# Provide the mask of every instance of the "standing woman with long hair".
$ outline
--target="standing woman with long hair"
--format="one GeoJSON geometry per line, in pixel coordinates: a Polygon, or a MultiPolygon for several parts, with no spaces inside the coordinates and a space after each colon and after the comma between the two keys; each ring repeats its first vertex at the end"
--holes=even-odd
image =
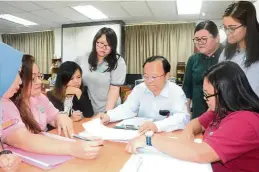
{"type": "Polygon", "coordinates": [[[183,89],[186,95],[187,99],[187,108],[191,115],[192,119],[199,117],[203,113],[208,109],[206,102],[203,98],[203,73],[211,66],[218,63],[218,60],[223,48],[220,44],[219,32],[216,24],[213,21],[207,20],[199,23],[196,27],[194,31],[194,36],[193,41],[198,51],[198,52],[192,55],[188,60],[184,77],[183,89]],[[192,113],[190,106],[192,101],[192,113]]]}
{"type": "Polygon", "coordinates": [[[109,110],[114,108],[119,100],[120,100],[119,96],[120,86],[124,84],[126,73],[126,65],[124,60],[117,52],[117,37],[115,32],[110,28],[103,27],[99,30],[95,36],[93,42],[92,47],[92,51],[88,54],[84,56],[76,58],[76,61],[81,67],[83,71],[83,81],[84,85],[88,87],[88,92],[93,108],[95,114],[109,110]]]}
{"type": "Polygon", "coordinates": [[[238,64],[242,69],[245,73],[251,86],[256,94],[259,95],[259,79],[258,75],[259,67],[259,26],[256,15],[256,10],[254,6],[251,2],[247,1],[240,1],[229,5],[225,12],[223,16],[223,23],[224,29],[227,35],[227,41],[225,49],[221,55],[219,61],[230,60],[238,64]]]}

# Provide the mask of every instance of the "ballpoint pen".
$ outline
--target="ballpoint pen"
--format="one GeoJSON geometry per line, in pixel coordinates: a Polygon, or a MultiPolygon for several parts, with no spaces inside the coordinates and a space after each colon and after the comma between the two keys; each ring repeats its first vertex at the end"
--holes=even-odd
{"type": "Polygon", "coordinates": [[[113,128],[118,129],[132,130],[137,130],[140,128],[138,126],[130,125],[123,125],[119,126],[116,126],[113,128]]]}
{"type": "MultiPolygon", "coordinates": [[[[76,134],[73,134],[72,137],[82,140],[87,141],[92,141],[94,140],[88,139],[86,138],[76,134]]],[[[102,144],[100,145],[98,146],[105,146],[102,144]]]]}

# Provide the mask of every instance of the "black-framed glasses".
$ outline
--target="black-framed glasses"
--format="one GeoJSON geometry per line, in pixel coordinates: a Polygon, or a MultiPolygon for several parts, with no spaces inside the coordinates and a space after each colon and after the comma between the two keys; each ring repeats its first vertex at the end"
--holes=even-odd
{"type": "Polygon", "coordinates": [[[207,43],[208,37],[202,37],[200,38],[196,37],[192,39],[194,44],[203,45],[205,45],[207,43]]]}
{"type": "Polygon", "coordinates": [[[217,93],[211,94],[211,95],[204,92],[203,95],[204,95],[204,99],[205,101],[209,101],[210,96],[211,97],[213,97],[219,94],[217,93]]]}
{"type": "Polygon", "coordinates": [[[223,25],[220,27],[223,28],[226,34],[231,34],[235,32],[235,30],[236,30],[244,25],[242,25],[241,23],[241,25],[234,27],[236,26],[232,27],[234,26],[228,27],[226,27],[223,25]]]}
{"type": "Polygon", "coordinates": [[[96,42],[96,44],[99,48],[103,48],[103,47],[107,50],[111,49],[110,45],[105,45],[104,43],[100,42],[96,42]]]}
{"type": "Polygon", "coordinates": [[[159,76],[150,76],[150,77],[146,75],[143,75],[143,77],[145,81],[150,81],[148,80],[153,81],[160,79],[159,78],[165,75],[166,74],[163,74],[159,76]]]}
{"type": "Polygon", "coordinates": [[[44,79],[44,75],[40,73],[38,74],[34,74],[33,78],[32,76],[32,81],[33,83],[37,83],[38,79],[42,81],[44,79]]]}

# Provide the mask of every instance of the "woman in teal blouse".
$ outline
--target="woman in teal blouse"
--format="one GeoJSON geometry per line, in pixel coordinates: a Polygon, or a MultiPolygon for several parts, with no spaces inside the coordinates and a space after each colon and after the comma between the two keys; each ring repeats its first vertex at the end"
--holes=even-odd
{"type": "Polygon", "coordinates": [[[191,112],[190,107],[192,101],[192,119],[198,117],[208,109],[208,107],[203,97],[203,73],[211,66],[218,63],[218,59],[223,49],[219,42],[220,41],[218,29],[215,23],[211,21],[207,20],[199,23],[195,28],[193,41],[198,51],[198,53],[193,54],[188,60],[184,78],[183,89],[186,95],[187,99],[187,107],[190,113],[191,112]]]}

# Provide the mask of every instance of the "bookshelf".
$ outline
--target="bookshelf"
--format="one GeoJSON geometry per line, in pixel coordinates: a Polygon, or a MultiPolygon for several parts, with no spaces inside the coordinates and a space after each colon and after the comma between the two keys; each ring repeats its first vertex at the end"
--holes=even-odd
{"type": "Polygon", "coordinates": [[[184,78],[184,74],[185,72],[186,66],[185,62],[178,62],[176,68],[176,84],[179,84],[177,85],[182,86],[184,78]]]}

